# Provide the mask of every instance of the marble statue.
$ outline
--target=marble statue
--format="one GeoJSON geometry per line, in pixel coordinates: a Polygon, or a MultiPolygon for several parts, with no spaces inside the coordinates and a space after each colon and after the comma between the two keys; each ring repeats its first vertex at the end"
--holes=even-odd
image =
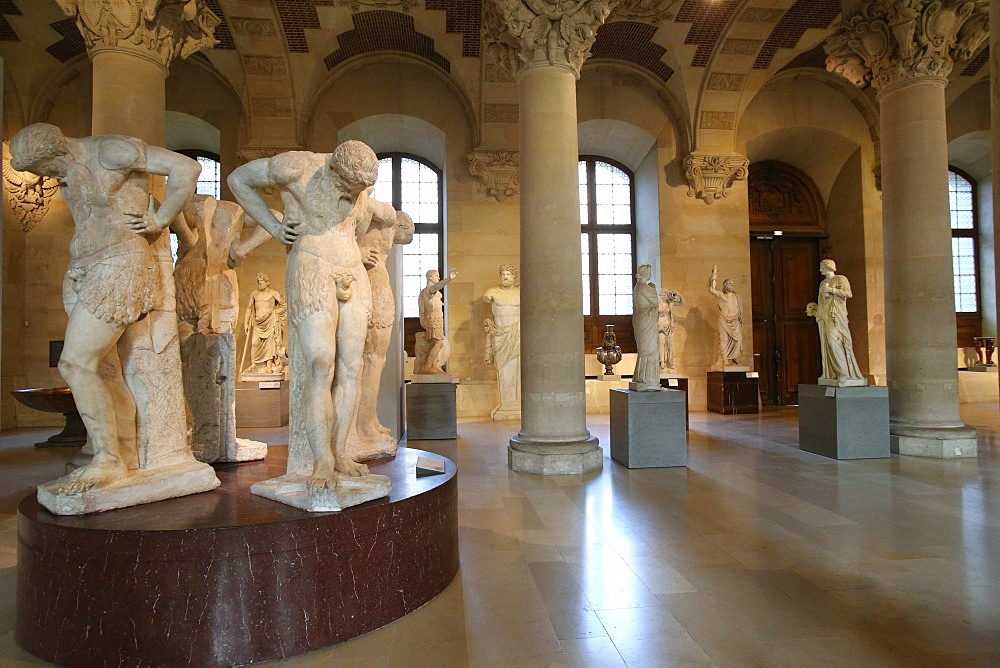
{"type": "Polygon", "coordinates": [[[633,294],[633,310],[632,321],[637,350],[637,359],[632,381],[629,385],[629,390],[640,391],[657,391],[661,389],[659,378],[660,369],[658,331],[658,310],[659,302],[655,284],[650,280],[652,268],[646,263],[637,268],[637,279],[633,294]]]}
{"type": "Polygon", "coordinates": [[[415,228],[410,216],[402,212],[396,212],[395,221],[389,224],[381,219],[373,219],[371,225],[360,241],[362,257],[372,289],[372,308],[368,323],[358,395],[358,407],[348,439],[348,451],[351,458],[360,461],[394,456],[398,445],[390,430],[380,423],[376,410],[382,372],[385,367],[396,314],[396,308],[386,264],[388,256],[394,245],[411,244],[415,228]]]}
{"type": "Polygon", "coordinates": [[[658,333],[660,364],[660,370],[669,373],[677,372],[673,357],[673,334],[675,328],[672,309],[674,304],[683,305],[683,298],[680,292],[665,290],[661,290],[659,294],[658,313],[658,333]]]}
{"type": "Polygon", "coordinates": [[[867,382],[858,365],[853,349],[853,344],[848,322],[846,300],[853,296],[847,277],[836,275],[836,263],[830,259],[823,259],[820,264],[820,272],[824,277],[820,284],[818,292],[818,302],[807,305],[807,314],[815,316],[819,331],[822,360],[822,376],[817,382],[821,385],[844,386],[866,386],[867,382]]]}
{"type": "Polygon", "coordinates": [[[483,298],[491,306],[492,317],[485,320],[486,343],[485,360],[487,364],[495,364],[497,371],[500,403],[491,413],[493,420],[519,419],[521,406],[520,359],[520,288],[514,283],[518,273],[511,264],[502,264],[499,269],[500,284],[487,290],[483,298]]]}
{"type": "Polygon", "coordinates": [[[58,368],[70,387],[88,432],[94,458],[73,473],[38,487],[38,502],[57,515],[79,514],[130,506],[213,489],[220,484],[211,467],[196,460],[187,444],[169,240],[166,231],[194,190],[200,169],[196,161],[125,135],[102,135],[78,139],[68,138],[54,125],[39,123],[23,128],[10,142],[11,167],[57,179],[75,224],[63,294],[69,318],[58,368]],[[150,174],[167,176],[163,198],[158,208],[150,189],[150,174]]]}
{"type": "Polygon", "coordinates": [[[337,510],[388,495],[391,488],[389,477],[370,474],[366,465],[354,461],[347,452],[347,438],[357,405],[358,387],[372,303],[371,286],[358,242],[375,220],[387,226],[395,223],[396,213],[392,207],[368,197],[377,177],[378,159],[366,144],[351,140],[338,145],[331,154],[292,151],[246,163],[232,172],[228,179],[230,189],[245,211],[282,243],[292,246],[287,258],[286,283],[289,322],[290,392],[289,458],[286,475],[252,485],[251,492],[311,511],[337,510]],[[257,188],[277,188],[285,207],[281,222],[269,209],[257,188]]]}
{"type": "Polygon", "coordinates": [[[239,293],[236,272],[229,264],[231,245],[239,238],[244,227],[244,212],[236,203],[216,200],[213,196],[194,194],[184,208],[180,219],[194,234],[178,235],[178,257],[174,272],[184,391],[190,417],[190,444],[196,458],[207,463],[260,460],[266,456],[267,444],[237,437],[235,419],[236,345],[234,329],[238,320],[239,293]]]}
{"type": "MultiPolygon", "coordinates": [[[[424,331],[416,333],[416,352],[413,371],[414,375],[450,377],[444,368],[450,355],[450,346],[444,331],[443,288],[457,276],[457,270],[452,269],[448,277],[442,280],[437,270],[431,270],[426,273],[427,283],[419,294],[419,319],[424,331]]],[[[413,378],[415,382],[426,379],[413,378]]]]}
{"type": "MultiPolygon", "coordinates": [[[[734,279],[728,278],[723,281],[722,291],[716,290],[718,275],[717,266],[713,266],[712,272],[709,283],[709,290],[717,298],[720,315],[718,323],[720,342],[720,354],[723,368],[739,366],[743,350],[743,311],[741,298],[734,290],[734,279]]],[[[749,367],[740,367],[732,370],[745,370],[749,367]]]]}
{"type": "Polygon", "coordinates": [[[285,368],[285,348],[283,344],[287,319],[287,306],[284,297],[271,287],[271,280],[268,274],[261,272],[256,275],[257,290],[253,291],[249,298],[244,323],[246,339],[244,348],[241,380],[263,380],[273,377],[279,379],[283,376],[285,368]],[[249,364],[246,359],[248,352],[250,357],[249,364]]]}

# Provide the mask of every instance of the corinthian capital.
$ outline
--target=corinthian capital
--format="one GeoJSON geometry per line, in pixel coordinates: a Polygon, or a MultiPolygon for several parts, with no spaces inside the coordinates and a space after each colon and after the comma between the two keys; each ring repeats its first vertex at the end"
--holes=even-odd
{"type": "Polygon", "coordinates": [[[735,180],[745,180],[748,175],[748,160],[744,156],[736,154],[714,155],[692,153],[684,162],[685,174],[689,184],[688,196],[698,197],[710,205],[714,200],[728,196],[728,192],[735,180]]]}
{"type": "Polygon", "coordinates": [[[539,65],[561,65],[570,67],[578,76],[583,63],[591,54],[590,49],[594,42],[597,30],[621,0],[485,0],[484,29],[488,47],[501,53],[501,61],[514,74],[524,68],[539,65]]]}
{"type": "Polygon", "coordinates": [[[102,50],[126,50],[156,62],[165,68],[177,57],[185,58],[198,51],[210,48],[217,43],[213,34],[221,19],[206,6],[205,0],[55,0],[67,16],[74,18],[91,55],[102,50]]]}
{"type": "Polygon", "coordinates": [[[948,77],[956,62],[964,62],[973,56],[988,38],[989,0],[876,0],[865,5],[858,14],[844,19],[835,33],[826,42],[827,70],[842,74],[860,87],[870,82],[875,89],[880,91],[897,82],[924,76],[948,77]]]}

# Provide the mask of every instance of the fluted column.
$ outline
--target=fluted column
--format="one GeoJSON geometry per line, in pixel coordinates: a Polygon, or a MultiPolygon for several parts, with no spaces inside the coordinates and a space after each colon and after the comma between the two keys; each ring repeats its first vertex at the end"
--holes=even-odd
{"type": "Polygon", "coordinates": [[[501,50],[517,79],[520,108],[520,212],[522,425],[520,432],[509,440],[509,464],[512,470],[541,474],[581,473],[602,468],[603,454],[597,439],[587,429],[586,418],[579,204],[576,81],[599,28],[618,0],[582,0],[578,2],[558,2],[551,0],[487,0],[486,21],[493,47],[501,50]]]}
{"type": "Polygon", "coordinates": [[[959,409],[954,292],[952,268],[945,99],[946,80],[956,61],[967,60],[986,39],[986,6],[967,0],[918,0],[907,3],[882,0],[864,5],[858,15],[846,16],[839,31],[827,41],[828,67],[852,77],[857,85],[874,85],[880,105],[886,318],[886,345],[892,451],[901,454],[941,457],[976,456],[976,432],[962,422],[959,409]]]}
{"type": "MultiPolygon", "coordinates": [[[[119,134],[135,137],[153,146],[163,146],[165,139],[165,79],[172,60],[215,45],[213,31],[221,20],[200,0],[117,0],[113,3],[73,0],[56,0],[65,13],[74,18],[86,44],[93,66],[92,135],[119,134]]],[[[133,325],[130,329],[131,344],[121,360],[127,384],[136,398],[139,453],[190,451],[187,438],[174,289],[173,267],[168,230],[164,230],[154,245],[164,293],[161,306],[143,319],[145,330],[133,325]]],[[[162,197],[164,177],[153,177],[150,191],[162,197]]]]}

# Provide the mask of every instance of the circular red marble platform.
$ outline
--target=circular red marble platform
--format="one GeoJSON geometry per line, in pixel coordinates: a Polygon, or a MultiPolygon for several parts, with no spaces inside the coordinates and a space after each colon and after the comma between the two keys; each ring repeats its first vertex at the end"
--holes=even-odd
{"type": "Polygon", "coordinates": [[[422,606],[447,586],[458,570],[457,479],[455,464],[446,458],[446,474],[415,478],[417,455],[439,456],[403,447],[394,459],[368,463],[373,472],[392,477],[392,496],[334,513],[308,513],[249,493],[249,484],[285,473],[285,447],[271,447],[266,461],[215,466],[222,485],[216,491],[88,516],[59,518],[40,507],[32,494],[18,505],[18,575],[15,634],[22,647],[40,658],[66,666],[122,665],[209,666],[242,664],[290,656],[353,638],[382,626],[422,606]]]}

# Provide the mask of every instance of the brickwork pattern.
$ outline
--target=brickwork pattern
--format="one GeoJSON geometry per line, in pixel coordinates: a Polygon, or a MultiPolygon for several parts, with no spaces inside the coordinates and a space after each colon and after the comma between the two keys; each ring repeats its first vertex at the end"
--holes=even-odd
{"type": "Polygon", "coordinates": [[[481,22],[483,10],[482,0],[425,0],[425,8],[429,11],[446,11],[446,32],[451,33],[461,34],[463,38],[462,56],[467,57],[479,57],[481,52],[481,22]]]}
{"type": "Polygon", "coordinates": [[[328,71],[345,61],[355,56],[366,53],[391,51],[409,53],[430,61],[445,71],[450,73],[450,62],[435,50],[433,39],[415,30],[413,17],[402,13],[383,10],[356,13],[352,17],[355,28],[338,35],[338,41],[341,47],[325,56],[324,61],[328,71]]]}
{"type": "Polygon", "coordinates": [[[841,3],[828,0],[798,0],[785,14],[777,24],[757,56],[753,68],[766,70],[770,67],[779,48],[794,48],[807,29],[826,29],[842,12],[841,3]]]}
{"type": "Polygon", "coordinates": [[[20,41],[12,26],[6,19],[6,15],[21,15],[22,13],[12,0],[0,0],[0,41],[20,41]]]}
{"type": "Polygon", "coordinates": [[[205,0],[206,6],[220,18],[221,22],[216,28],[214,32],[214,37],[218,40],[218,44],[213,48],[229,50],[235,49],[235,45],[232,34],[225,16],[220,4],[219,0],[205,0]]]}
{"type": "Polygon", "coordinates": [[[691,67],[702,67],[706,66],[718,40],[737,6],[741,4],[740,0],[685,0],[675,16],[675,23],[691,23],[692,25],[685,39],[685,44],[697,44],[697,49],[691,63],[691,67]]]}
{"type": "Polygon", "coordinates": [[[668,81],[675,71],[660,59],[665,52],[665,48],[651,41],[657,29],[655,26],[642,23],[626,21],[618,21],[606,24],[598,29],[596,40],[592,48],[592,59],[612,59],[630,62],[647,70],[664,82],[668,81]]]}
{"type": "Polygon", "coordinates": [[[320,29],[320,23],[316,10],[317,6],[335,6],[335,0],[274,0],[285,34],[288,47],[290,53],[308,53],[308,45],[305,34],[305,29],[320,29]]]}
{"type": "Polygon", "coordinates": [[[990,54],[990,49],[988,44],[987,46],[971,59],[966,66],[961,72],[961,76],[974,76],[978,75],[982,68],[989,62],[990,54]]]}
{"type": "Polygon", "coordinates": [[[61,62],[65,62],[87,51],[84,39],[77,27],[74,18],[66,18],[50,24],[50,27],[64,38],[45,48],[47,52],[61,62]]]}

